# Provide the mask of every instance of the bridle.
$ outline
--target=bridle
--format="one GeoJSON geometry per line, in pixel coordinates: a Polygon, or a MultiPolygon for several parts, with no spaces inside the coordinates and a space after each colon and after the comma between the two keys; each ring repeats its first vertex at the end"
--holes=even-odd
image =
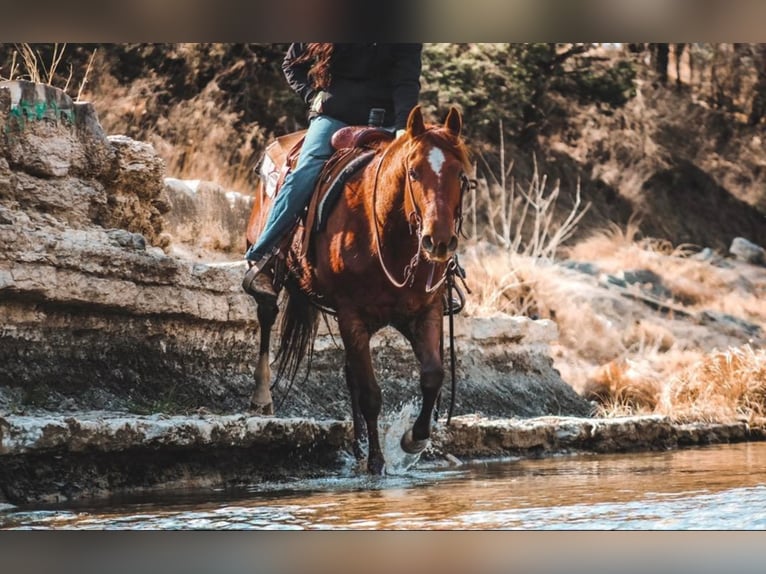
{"type": "MultiPolygon", "coordinates": [[[[406,188],[411,210],[407,215],[409,233],[416,236],[416,250],[404,268],[402,281],[397,280],[387,266],[383,258],[380,235],[380,223],[376,209],[379,176],[383,163],[391,149],[390,145],[381,156],[376,167],[373,184],[372,203],[373,222],[375,247],[381,267],[388,280],[394,287],[399,288],[406,286],[412,287],[421,258],[422,224],[422,218],[417,205],[412,187],[409,164],[405,165],[406,188]]],[[[436,262],[431,262],[431,269],[425,289],[425,293],[433,293],[443,285],[447,279],[450,272],[454,270],[454,259],[450,258],[444,265],[444,270],[436,283],[432,284],[437,266],[436,262]]],[[[463,218],[462,207],[463,200],[466,190],[470,188],[471,182],[465,172],[460,173],[460,197],[455,222],[455,230],[457,235],[461,235],[463,218]]],[[[406,155],[408,158],[415,143],[411,143],[406,155]]],[[[422,134],[414,139],[423,138],[422,134]]]]}

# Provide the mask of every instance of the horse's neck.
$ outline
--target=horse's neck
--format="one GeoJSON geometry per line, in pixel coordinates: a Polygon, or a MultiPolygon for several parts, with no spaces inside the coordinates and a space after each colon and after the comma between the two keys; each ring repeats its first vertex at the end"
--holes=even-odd
{"type": "MultiPolygon", "coordinates": [[[[374,201],[373,208],[380,222],[389,225],[398,223],[406,225],[406,216],[404,212],[406,177],[404,167],[399,168],[402,164],[401,153],[390,147],[383,155],[379,172],[373,183],[375,187],[372,194],[367,195],[374,201]]],[[[392,146],[397,145],[393,142],[392,146]]]]}
{"type": "Polygon", "coordinates": [[[406,207],[406,177],[389,177],[379,183],[375,195],[375,205],[372,206],[377,217],[381,233],[385,230],[386,237],[396,238],[396,243],[400,243],[403,238],[402,234],[409,235],[410,224],[406,207]]]}

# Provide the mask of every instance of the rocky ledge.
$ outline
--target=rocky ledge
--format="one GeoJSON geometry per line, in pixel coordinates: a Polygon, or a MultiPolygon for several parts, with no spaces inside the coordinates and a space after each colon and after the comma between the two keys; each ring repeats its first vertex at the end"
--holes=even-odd
{"type": "MultiPolygon", "coordinates": [[[[97,412],[65,416],[0,416],[0,502],[15,504],[40,503],[169,489],[225,488],[296,476],[333,476],[349,471],[351,428],[349,421],[256,417],[242,415],[144,416],[97,412]]],[[[460,460],[471,460],[515,456],[524,457],[577,452],[625,452],[764,439],[763,429],[751,429],[744,423],[706,425],[678,424],[660,416],[602,419],[570,417],[539,417],[528,419],[491,419],[469,415],[453,418],[449,426],[439,422],[432,444],[423,457],[437,464],[460,464],[460,460]]]]}

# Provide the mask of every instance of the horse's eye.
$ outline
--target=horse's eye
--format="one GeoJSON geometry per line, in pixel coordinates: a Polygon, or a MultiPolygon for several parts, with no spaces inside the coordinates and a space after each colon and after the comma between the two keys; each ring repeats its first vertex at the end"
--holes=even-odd
{"type": "Polygon", "coordinates": [[[408,175],[413,181],[417,181],[419,178],[418,173],[412,168],[411,167],[408,171],[408,175]]]}

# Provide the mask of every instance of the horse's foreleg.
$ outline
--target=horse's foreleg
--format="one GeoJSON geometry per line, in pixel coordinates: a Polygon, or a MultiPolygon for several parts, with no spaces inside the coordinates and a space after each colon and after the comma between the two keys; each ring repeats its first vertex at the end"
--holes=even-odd
{"type": "Polygon", "coordinates": [[[347,362],[345,368],[345,372],[346,380],[351,399],[353,426],[353,431],[354,437],[352,447],[354,455],[357,461],[364,459],[363,445],[366,441],[365,434],[366,428],[366,424],[359,405],[359,386],[354,379],[353,372],[347,362]]]}
{"type": "MultiPolygon", "coordinates": [[[[346,354],[347,376],[353,403],[355,395],[358,405],[358,409],[367,427],[368,449],[368,473],[378,475],[383,473],[384,459],[380,445],[378,430],[378,420],[382,403],[382,397],[380,389],[375,379],[369,345],[370,335],[364,323],[359,318],[338,315],[338,323],[346,354]]],[[[356,414],[355,416],[355,435],[357,427],[356,414]]]]}
{"type": "Polygon", "coordinates": [[[258,362],[255,374],[255,389],[250,400],[250,409],[253,414],[268,415],[273,415],[274,411],[270,387],[271,372],[269,355],[271,331],[278,313],[278,306],[274,304],[264,304],[258,303],[257,314],[260,330],[260,338],[258,362]]]}
{"type": "Polygon", "coordinates": [[[401,441],[401,445],[404,451],[413,454],[419,453],[427,447],[431,432],[431,422],[436,402],[441,390],[444,377],[443,355],[442,348],[442,334],[443,324],[440,305],[431,309],[426,315],[416,319],[412,325],[403,332],[411,342],[414,351],[420,363],[420,382],[422,397],[421,409],[412,428],[405,432],[401,441]]]}

